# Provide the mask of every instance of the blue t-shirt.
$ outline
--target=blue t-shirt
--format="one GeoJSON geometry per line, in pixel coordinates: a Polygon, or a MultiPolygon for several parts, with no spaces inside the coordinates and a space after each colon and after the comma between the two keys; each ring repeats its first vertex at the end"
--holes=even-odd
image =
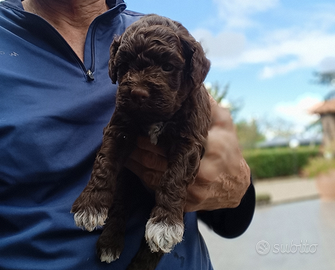
{"type": "MultiPolygon", "coordinates": [[[[42,18],[24,11],[20,0],[7,0],[0,3],[0,269],[81,269],[125,269],[128,264],[137,251],[144,233],[145,225],[155,198],[142,186],[140,181],[133,176],[132,195],[129,202],[136,206],[127,224],[125,248],[119,260],[110,264],[100,262],[95,251],[95,245],[101,231],[97,230],[90,233],[76,227],[70,210],[73,203],[88,182],[96,153],[102,141],[102,131],[108,122],[114,110],[116,86],[112,84],[108,74],[109,48],[114,36],[122,34],[127,26],[138,19],[141,15],[127,10],[123,0],[107,1],[110,10],[96,18],[89,27],[85,45],[84,62],[80,60],[71,48],[55,29],[42,18]]],[[[207,270],[212,268],[206,247],[197,227],[197,213],[187,213],[185,217],[185,230],[184,241],[177,245],[171,253],[163,256],[157,269],[196,269],[207,270]]],[[[237,229],[233,225],[232,234],[227,231],[227,237],[241,234],[249,225],[253,211],[253,205],[244,218],[244,225],[237,229]]],[[[221,217],[206,215],[207,224],[218,223],[222,230],[221,235],[226,236],[225,227],[220,225],[226,214],[221,217]]],[[[223,223],[230,224],[226,219],[223,223]]]]}

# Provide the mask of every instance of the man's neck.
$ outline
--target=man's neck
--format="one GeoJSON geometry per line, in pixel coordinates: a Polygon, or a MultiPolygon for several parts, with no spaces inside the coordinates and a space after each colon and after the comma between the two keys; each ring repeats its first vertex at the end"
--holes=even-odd
{"type": "Polygon", "coordinates": [[[25,10],[40,16],[50,23],[64,38],[74,50],[81,60],[83,60],[83,49],[86,36],[89,26],[96,17],[108,10],[105,0],[24,0],[22,3],[25,10]]]}
{"type": "Polygon", "coordinates": [[[24,0],[23,3],[25,10],[36,14],[42,17],[51,23],[51,24],[62,28],[67,24],[77,28],[87,28],[96,17],[106,11],[108,8],[104,0],[24,0]]]}

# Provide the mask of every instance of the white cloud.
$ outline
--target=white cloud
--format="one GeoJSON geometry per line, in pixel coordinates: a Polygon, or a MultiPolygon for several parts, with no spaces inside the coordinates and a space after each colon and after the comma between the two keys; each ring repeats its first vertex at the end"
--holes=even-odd
{"type": "Polygon", "coordinates": [[[324,57],[326,58],[322,59],[319,65],[318,71],[322,73],[325,72],[331,72],[335,71],[335,57],[324,57]]]}
{"type": "Polygon", "coordinates": [[[254,22],[248,17],[251,15],[259,12],[263,12],[269,9],[273,8],[279,4],[279,0],[256,0],[258,1],[252,0],[214,0],[214,2],[218,7],[219,17],[226,22],[228,28],[242,27],[242,28],[254,25],[254,22]]]}
{"type": "Polygon", "coordinates": [[[213,0],[218,8],[218,15],[217,22],[224,20],[226,24],[222,24],[221,31],[215,34],[207,29],[198,29],[192,32],[192,33],[203,45],[211,62],[213,67],[228,69],[235,68],[241,65],[258,65],[260,78],[265,79],[271,78],[275,76],[285,74],[301,68],[315,68],[316,71],[323,60],[334,55],[335,41],[335,33],[329,29],[334,26],[335,22],[334,16],[329,16],[330,10],[320,9],[301,12],[297,11],[298,20],[294,24],[290,26],[264,30],[267,26],[253,28],[259,38],[250,34],[245,26],[256,25],[260,23],[251,19],[255,13],[266,11],[275,7],[279,6],[279,0],[213,0]]]}
{"type": "Polygon", "coordinates": [[[261,73],[261,78],[270,78],[276,75],[288,73],[289,72],[301,68],[318,67],[323,59],[334,54],[335,40],[335,34],[330,34],[323,32],[316,31],[312,32],[300,33],[297,32],[290,37],[277,42],[277,44],[271,44],[266,47],[245,52],[244,58],[244,62],[249,63],[261,63],[265,64],[261,73]],[[287,58],[287,60],[283,61],[281,60],[287,58]]]}
{"type": "Polygon", "coordinates": [[[191,34],[199,41],[205,49],[208,58],[211,59],[212,66],[215,66],[229,68],[235,67],[238,64],[235,59],[239,58],[245,49],[246,44],[246,40],[243,34],[231,32],[222,32],[217,35],[214,35],[209,31],[205,29],[198,29],[191,34]]]}
{"type": "Polygon", "coordinates": [[[309,113],[310,109],[322,100],[322,97],[314,94],[307,93],[303,95],[298,97],[294,101],[282,102],[278,103],[274,108],[274,114],[291,122],[296,126],[296,131],[299,132],[303,131],[306,126],[312,122],[318,119],[318,115],[313,115],[309,113]]]}
{"type": "Polygon", "coordinates": [[[319,67],[322,60],[334,55],[335,41],[335,34],[318,31],[310,32],[300,32],[296,29],[290,30],[291,34],[286,33],[280,37],[280,33],[277,35],[276,31],[267,37],[265,44],[259,41],[248,42],[244,34],[236,32],[222,32],[216,35],[205,29],[198,29],[192,33],[203,45],[214,67],[229,68],[233,68],[245,64],[259,64],[264,66],[260,72],[260,77],[264,79],[269,78],[302,68],[319,67]]]}
{"type": "Polygon", "coordinates": [[[270,66],[265,66],[262,71],[260,75],[261,78],[264,79],[271,78],[275,76],[275,75],[284,74],[294,70],[298,68],[299,66],[299,65],[298,61],[292,61],[286,64],[270,66]]]}

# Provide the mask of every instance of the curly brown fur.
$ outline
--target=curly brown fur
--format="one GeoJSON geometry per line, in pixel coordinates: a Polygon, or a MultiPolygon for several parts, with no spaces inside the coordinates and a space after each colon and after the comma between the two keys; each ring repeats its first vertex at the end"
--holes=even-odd
{"type": "Polygon", "coordinates": [[[146,252],[142,247],[128,269],[154,269],[162,254],[171,251],[175,245],[182,240],[184,230],[183,211],[185,205],[187,186],[193,182],[198,171],[210,123],[210,106],[208,93],[202,84],[209,70],[210,64],[201,46],[180,23],[155,15],[147,15],[127,28],[123,35],[115,39],[110,50],[109,73],[113,83],[119,83],[116,101],[116,108],[111,120],[105,129],[102,146],[97,155],[90,181],[82,193],[75,202],[72,208],[77,225],[91,231],[96,227],[106,225],[97,245],[98,253],[102,261],[110,262],[117,259],[122,251],[123,243],[125,218],[121,199],[124,193],[117,183],[123,180],[117,178],[127,158],[135,147],[136,138],[141,135],[149,136],[152,143],[157,144],[165,150],[168,163],[168,168],[161,178],[159,186],[156,191],[156,204],[147,223],[145,235],[147,243],[146,251],[150,248],[151,252],[146,252]],[[151,260],[143,259],[141,254],[155,257],[153,265],[140,265],[151,260]]]}

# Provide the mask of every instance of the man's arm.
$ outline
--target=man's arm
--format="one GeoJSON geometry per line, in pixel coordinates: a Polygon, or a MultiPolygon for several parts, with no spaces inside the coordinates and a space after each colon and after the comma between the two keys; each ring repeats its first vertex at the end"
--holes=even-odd
{"type": "MultiPolygon", "coordinates": [[[[240,150],[236,133],[229,111],[221,107],[212,99],[212,125],[209,131],[206,150],[205,154],[201,162],[199,171],[194,184],[188,187],[188,195],[185,208],[185,212],[191,212],[198,211],[201,219],[217,233],[225,237],[234,237],[240,235],[246,230],[250,223],[254,212],[255,204],[255,193],[250,177],[250,171],[249,167],[245,161],[240,150]]],[[[154,189],[158,182],[162,173],[166,170],[167,164],[163,151],[156,146],[151,144],[149,138],[138,138],[138,147],[133,153],[128,161],[126,166],[137,175],[141,178],[144,183],[150,188],[154,189]]]]}
{"type": "Polygon", "coordinates": [[[235,208],[229,208],[221,209],[210,211],[199,211],[198,214],[199,219],[201,220],[208,226],[216,233],[221,236],[227,238],[234,238],[239,236],[245,232],[249,226],[252,220],[254,212],[255,206],[255,190],[253,184],[251,183],[247,191],[241,201],[240,205],[235,208]]]}

